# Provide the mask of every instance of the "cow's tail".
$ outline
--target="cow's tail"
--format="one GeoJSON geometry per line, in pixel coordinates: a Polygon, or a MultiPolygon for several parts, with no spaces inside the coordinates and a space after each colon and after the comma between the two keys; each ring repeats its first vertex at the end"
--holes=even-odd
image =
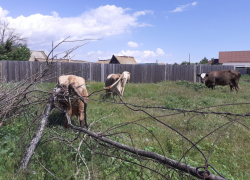
{"type": "Polygon", "coordinates": [[[107,90],[108,89],[110,89],[118,83],[124,76],[125,75],[121,75],[119,79],[110,86],[103,88],[107,90]]]}

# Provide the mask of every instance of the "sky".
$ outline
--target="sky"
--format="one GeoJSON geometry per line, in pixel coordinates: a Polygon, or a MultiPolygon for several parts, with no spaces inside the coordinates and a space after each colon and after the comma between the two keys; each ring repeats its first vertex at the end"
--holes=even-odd
{"type": "MultiPolygon", "coordinates": [[[[212,58],[218,58],[219,51],[239,51],[250,50],[250,0],[200,0],[196,1],[188,0],[156,0],[152,1],[146,0],[96,0],[92,1],[80,0],[73,0],[69,1],[61,0],[45,0],[41,1],[27,0],[0,0],[0,22],[8,22],[10,27],[15,29],[28,39],[27,46],[32,50],[50,52],[52,47],[52,41],[54,46],[69,36],[68,41],[83,40],[85,41],[65,42],[56,48],[54,54],[62,52],[80,45],[85,44],[71,53],[72,60],[81,60],[95,62],[99,60],[110,59],[113,54],[118,55],[133,56],[138,63],[152,63],[156,62],[172,64],[185,61],[189,61],[189,53],[191,63],[199,62],[205,57],[210,60],[212,58]]],[[[58,58],[63,57],[61,53],[58,58]]]]}

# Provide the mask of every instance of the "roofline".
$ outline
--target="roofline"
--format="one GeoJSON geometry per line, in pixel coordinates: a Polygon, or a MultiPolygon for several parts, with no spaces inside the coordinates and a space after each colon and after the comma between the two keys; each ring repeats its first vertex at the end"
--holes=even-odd
{"type": "Polygon", "coordinates": [[[243,52],[250,51],[250,50],[243,50],[241,51],[219,51],[219,53],[222,52],[243,52]]]}
{"type": "Polygon", "coordinates": [[[128,56],[122,55],[124,56],[115,55],[113,56],[124,57],[135,58],[132,56],[128,56]]]}

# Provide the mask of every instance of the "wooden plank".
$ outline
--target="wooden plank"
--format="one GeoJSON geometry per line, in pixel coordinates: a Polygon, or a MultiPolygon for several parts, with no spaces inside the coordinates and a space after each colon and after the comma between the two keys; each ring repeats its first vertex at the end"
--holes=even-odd
{"type": "Polygon", "coordinates": [[[86,81],[90,81],[90,72],[89,74],[90,70],[90,63],[86,63],[82,64],[82,66],[83,76],[82,76],[86,81]]]}
{"type": "Polygon", "coordinates": [[[5,83],[9,82],[7,81],[8,67],[8,61],[2,61],[2,79],[3,77],[2,81],[5,83]]]}
{"type": "Polygon", "coordinates": [[[0,82],[3,82],[3,70],[2,61],[0,61],[0,82]]]}
{"type": "Polygon", "coordinates": [[[8,72],[7,76],[9,76],[7,78],[8,82],[12,82],[15,81],[15,65],[14,61],[8,61],[8,72]]]}
{"type": "Polygon", "coordinates": [[[104,82],[104,64],[101,64],[101,82],[104,82]]]}
{"type": "Polygon", "coordinates": [[[15,62],[15,82],[19,82],[20,81],[19,68],[19,61],[15,61],[14,64],[15,62]]]}

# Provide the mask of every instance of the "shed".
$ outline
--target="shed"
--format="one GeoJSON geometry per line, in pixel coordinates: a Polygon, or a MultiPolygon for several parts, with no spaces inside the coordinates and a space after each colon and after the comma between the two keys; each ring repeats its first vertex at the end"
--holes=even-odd
{"type": "Polygon", "coordinates": [[[137,64],[136,59],[135,61],[134,57],[130,56],[123,56],[113,55],[109,63],[110,64],[137,64]]]}
{"type": "Polygon", "coordinates": [[[30,51],[31,53],[31,57],[30,55],[29,61],[36,61],[36,59],[47,59],[47,53],[46,55],[45,51],[30,51]]]}

